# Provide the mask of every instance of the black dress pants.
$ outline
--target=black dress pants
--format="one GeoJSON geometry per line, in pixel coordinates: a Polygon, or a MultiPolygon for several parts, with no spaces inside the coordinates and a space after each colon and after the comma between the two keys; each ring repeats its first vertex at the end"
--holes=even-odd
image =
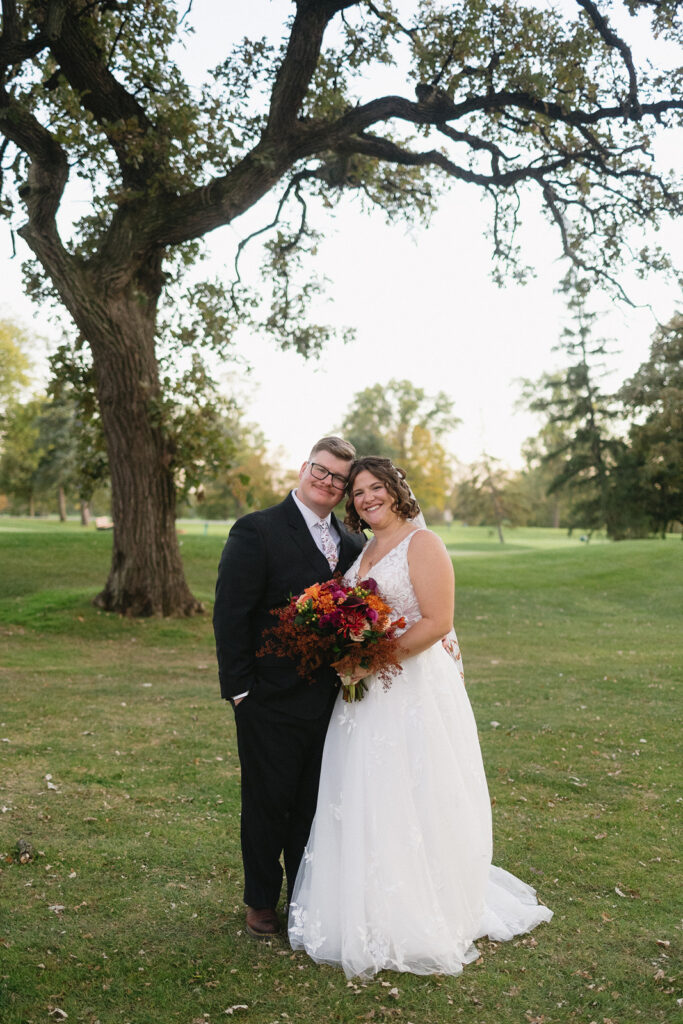
{"type": "Polygon", "coordinates": [[[315,812],[323,747],[332,704],[315,719],[295,718],[284,713],[271,703],[259,703],[248,696],[234,709],[241,770],[241,843],[245,877],[244,902],[255,909],[276,908],[280,895],[283,873],[279,857],[283,854],[289,901],[315,812]]]}

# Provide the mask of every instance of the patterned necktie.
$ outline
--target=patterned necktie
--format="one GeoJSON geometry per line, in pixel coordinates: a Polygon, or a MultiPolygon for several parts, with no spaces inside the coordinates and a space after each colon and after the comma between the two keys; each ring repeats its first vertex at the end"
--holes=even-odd
{"type": "Polygon", "coordinates": [[[331,535],[327,521],[320,521],[317,525],[321,531],[321,547],[324,554],[332,571],[336,568],[338,561],[338,557],[336,545],[331,535]]]}

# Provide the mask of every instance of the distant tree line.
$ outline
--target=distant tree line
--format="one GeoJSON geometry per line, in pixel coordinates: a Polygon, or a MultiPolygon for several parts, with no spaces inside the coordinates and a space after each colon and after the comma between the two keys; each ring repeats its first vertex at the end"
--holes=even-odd
{"type": "Polygon", "coordinates": [[[472,468],[456,489],[453,507],[457,515],[471,523],[553,526],[580,530],[588,536],[600,529],[614,540],[680,532],[683,515],[683,315],[677,314],[654,332],[649,357],[615,394],[601,388],[608,342],[593,337],[596,316],[586,310],[586,286],[572,281],[573,293],[568,304],[573,313],[573,326],[566,329],[558,348],[567,355],[567,365],[560,371],[524,385],[524,404],[545,418],[539,433],[524,445],[525,469],[514,474],[497,467],[486,457],[472,468]]]}
{"type": "MultiPolygon", "coordinates": [[[[34,515],[58,512],[61,519],[78,510],[83,524],[87,526],[93,512],[101,516],[111,512],[111,486],[107,452],[94,385],[92,360],[82,345],[65,341],[50,358],[51,379],[47,391],[38,394],[31,390],[31,364],[26,351],[36,342],[22,329],[8,320],[0,321],[0,512],[34,515]]],[[[163,417],[173,425],[179,515],[197,515],[207,518],[233,518],[255,507],[273,504],[283,487],[282,472],[269,456],[263,434],[246,420],[239,404],[220,395],[203,362],[193,355],[179,370],[170,359],[166,369],[163,417]]]]}
{"type": "MultiPolygon", "coordinates": [[[[337,430],[355,444],[358,454],[383,454],[405,469],[429,522],[454,520],[495,528],[503,542],[505,528],[519,525],[561,527],[587,535],[603,530],[612,540],[679,532],[683,518],[683,315],[678,314],[655,331],[648,360],[613,394],[602,388],[609,345],[594,335],[597,316],[587,310],[587,286],[573,279],[566,284],[572,318],[557,347],[567,357],[564,369],[524,383],[522,403],[543,417],[540,431],[524,445],[525,468],[512,472],[487,452],[469,466],[457,466],[449,451],[449,436],[458,424],[453,401],[444,391],[431,396],[408,380],[393,380],[358,391],[337,430]]],[[[46,395],[30,394],[26,334],[7,321],[0,321],[0,511],[31,514],[79,509],[86,524],[93,504],[100,515],[109,511],[109,471],[90,364],[82,349],[64,343],[51,358],[52,380],[46,395]]],[[[180,515],[224,520],[276,502],[296,481],[296,472],[283,470],[259,428],[249,423],[235,401],[221,398],[201,362],[193,362],[166,380],[165,421],[174,424],[180,515]]]]}

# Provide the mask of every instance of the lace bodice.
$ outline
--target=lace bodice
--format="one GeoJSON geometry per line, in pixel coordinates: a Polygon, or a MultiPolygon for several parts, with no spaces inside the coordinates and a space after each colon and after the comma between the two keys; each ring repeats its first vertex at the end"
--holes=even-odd
{"type": "MultiPolygon", "coordinates": [[[[409,534],[371,568],[365,578],[371,578],[376,581],[381,595],[390,606],[394,617],[405,616],[407,629],[422,617],[418,601],[410,579],[408,560],[408,550],[411,539],[420,530],[415,530],[409,534]]],[[[347,584],[355,585],[359,580],[359,572],[362,556],[362,550],[356,560],[348,570],[344,578],[347,584]]]]}

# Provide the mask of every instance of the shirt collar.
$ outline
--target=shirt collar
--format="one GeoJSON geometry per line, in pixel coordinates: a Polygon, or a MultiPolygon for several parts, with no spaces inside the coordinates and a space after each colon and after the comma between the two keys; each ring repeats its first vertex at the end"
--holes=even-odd
{"type": "Polygon", "coordinates": [[[309,529],[323,522],[327,523],[328,527],[331,526],[331,511],[327,516],[322,519],[299,499],[295,489],[291,494],[309,529]]]}

